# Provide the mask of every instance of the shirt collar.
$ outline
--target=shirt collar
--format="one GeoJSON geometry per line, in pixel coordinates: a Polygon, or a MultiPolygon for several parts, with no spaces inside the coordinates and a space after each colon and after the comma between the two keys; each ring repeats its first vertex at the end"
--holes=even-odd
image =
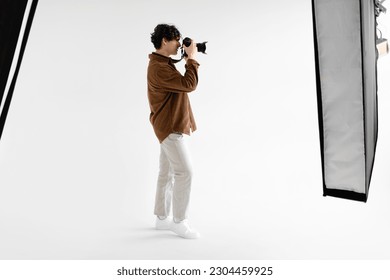
{"type": "Polygon", "coordinates": [[[149,58],[152,59],[157,60],[161,62],[164,62],[172,64],[172,59],[169,57],[159,54],[155,52],[151,52],[153,53],[149,54],[149,58]]]}

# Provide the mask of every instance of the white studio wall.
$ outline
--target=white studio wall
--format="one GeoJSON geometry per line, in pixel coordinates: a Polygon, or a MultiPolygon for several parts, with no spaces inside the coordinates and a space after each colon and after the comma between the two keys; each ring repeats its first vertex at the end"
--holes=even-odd
{"type": "MultiPolygon", "coordinates": [[[[390,192],[386,169],[390,153],[383,141],[389,135],[383,127],[378,142],[375,175],[369,204],[333,199],[324,199],[321,195],[321,160],[319,150],[315,71],[311,6],[310,1],[198,1],[188,6],[177,0],[161,1],[154,0],[142,1],[80,1],[40,0],[38,5],[0,147],[0,259],[215,259],[384,258],[389,257],[390,245],[387,239],[390,229],[384,222],[390,210],[388,200],[390,192]],[[146,93],[146,70],[149,53],[154,50],[149,35],[158,23],[175,24],[183,35],[199,41],[207,41],[207,55],[198,54],[200,80],[197,90],[189,96],[199,130],[189,138],[195,173],[190,215],[193,223],[204,236],[196,242],[185,242],[168,233],[153,231],[153,206],[158,167],[159,146],[148,119],[149,111],[146,93]],[[356,232],[365,232],[364,237],[352,235],[356,232]]],[[[389,88],[383,75],[388,72],[385,56],[378,70],[379,94],[389,88]]],[[[386,124],[385,109],[389,101],[383,93],[383,104],[379,104],[380,126],[386,124]]],[[[182,61],[176,68],[184,70],[182,61]]]]}

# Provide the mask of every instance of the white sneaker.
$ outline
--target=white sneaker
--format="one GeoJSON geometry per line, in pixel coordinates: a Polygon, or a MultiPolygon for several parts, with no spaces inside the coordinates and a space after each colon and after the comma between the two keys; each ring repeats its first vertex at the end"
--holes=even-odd
{"type": "Polygon", "coordinates": [[[156,226],[155,226],[157,230],[170,230],[172,226],[173,222],[173,221],[172,217],[169,216],[164,219],[160,219],[159,217],[156,217],[156,226]]]}
{"type": "Polygon", "coordinates": [[[180,236],[180,237],[188,239],[195,239],[200,237],[200,236],[199,232],[196,231],[190,228],[190,227],[188,224],[188,220],[184,220],[178,223],[174,222],[172,224],[171,230],[180,236]]]}

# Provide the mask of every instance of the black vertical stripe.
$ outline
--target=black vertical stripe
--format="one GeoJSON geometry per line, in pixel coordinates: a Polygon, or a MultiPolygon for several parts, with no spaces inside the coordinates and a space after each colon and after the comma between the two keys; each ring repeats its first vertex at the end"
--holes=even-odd
{"type": "Polygon", "coordinates": [[[0,103],[2,102],[5,90],[17,45],[18,40],[25,11],[28,1],[26,0],[15,1],[11,0],[5,1],[0,1],[0,103]]]}
{"type": "MultiPolygon", "coordinates": [[[[0,116],[0,140],[2,135],[4,128],[7,116],[11,102],[18,75],[26,46],[29,34],[33,20],[35,12],[38,2],[38,0],[33,0],[31,6],[26,24],[21,45],[21,47],[18,58],[17,63],[10,87],[4,103],[4,106],[0,116]]],[[[26,2],[23,8],[23,12],[25,10],[27,2],[23,1],[26,2]]],[[[23,21],[23,16],[19,20],[23,21]]],[[[18,35],[19,33],[20,31],[18,31],[18,35]]],[[[20,30],[20,26],[19,29],[20,30]]]]}
{"type": "Polygon", "coordinates": [[[322,173],[323,191],[324,197],[326,194],[326,189],[324,164],[324,135],[323,122],[322,99],[321,82],[320,75],[319,60],[318,47],[317,34],[315,4],[315,0],[312,0],[312,9],[313,31],[314,44],[315,64],[316,80],[317,102],[318,115],[319,135],[320,143],[321,163],[322,173]]]}
{"type": "Polygon", "coordinates": [[[364,160],[365,166],[364,164],[365,180],[365,193],[367,197],[368,191],[368,179],[367,168],[368,164],[367,157],[367,134],[366,107],[366,94],[367,94],[365,90],[365,63],[364,59],[365,59],[364,55],[365,51],[364,40],[364,29],[363,20],[364,16],[363,11],[363,7],[362,0],[359,0],[360,16],[360,32],[361,54],[361,61],[362,83],[362,97],[363,119],[363,127],[364,133],[363,131],[364,138],[363,136],[364,142],[364,160]]]}

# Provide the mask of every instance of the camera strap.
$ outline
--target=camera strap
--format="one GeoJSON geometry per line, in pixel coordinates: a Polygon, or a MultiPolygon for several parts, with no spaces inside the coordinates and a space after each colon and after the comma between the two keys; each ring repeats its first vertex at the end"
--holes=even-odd
{"type": "Polygon", "coordinates": [[[184,57],[183,55],[180,59],[172,59],[171,57],[172,62],[175,64],[181,61],[184,57]]]}
{"type": "Polygon", "coordinates": [[[184,54],[184,50],[182,48],[181,51],[181,58],[179,59],[172,59],[171,57],[172,62],[176,64],[177,63],[181,61],[185,56],[184,54]]]}

